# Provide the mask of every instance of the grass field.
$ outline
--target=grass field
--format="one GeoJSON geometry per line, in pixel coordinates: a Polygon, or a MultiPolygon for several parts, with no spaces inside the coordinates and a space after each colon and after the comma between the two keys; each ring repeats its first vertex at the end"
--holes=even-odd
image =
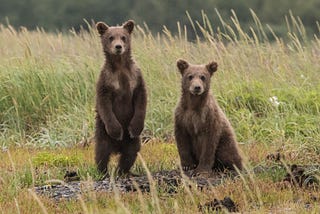
{"type": "MultiPolygon", "coordinates": [[[[79,142],[90,139],[93,134],[95,83],[104,60],[99,38],[94,29],[88,32],[48,33],[41,30],[29,31],[23,28],[17,29],[0,25],[0,159],[0,210],[4,213],[175,213],[194,213],[198,211],[197,205],[213,199],[229,196],[237,203],[241,212],[260,213],[320,213],[320,188],[282,188],[281,181],[285,172],[281,171],[265,173],[257,175],[249,173],[236,180],[231,180],[211,189],[202,191],[181,187],[176,195],[170,197],[158,190],[150,194],[133,193],[123,194],[89,193],[83,196],[83,200],[56,203],[50,199],[36,196],[29,189],[36,185],[43,185],[47,179],[62,179],[66,170],[75,169],[79,171],[81,179],[89,181],[98,177],[93,160],[93,144],[86,148],[80,148],[79,142]]],[[[177,168],[179,160],[173,137],[173,111],[180,95],[180,76],[176,68],[176,60],[181,57],[192,63],[206,63],[212,60],[218,61],[219,68],[212,81],[212,90],[222,108],[226,113],[235,129],[245,160],[246,167],[251,170],[254,166],[273,164],[266,161],[266,155],[278,151],[283,155],[285,164],[300,164],[307,165],[320,164],[320,41],[319,34],[307,39],[303,26],[299,19],[292,16],[288,18],[288,38],[278,38],[275,34],[272,39],[265,36],[272,34],[272,29],[261,23],[253,12],[253,27],[250,33],[243,32],[236,16],[232,17],[232,24],[214,32],[213,27],[204,14],[202,23],[192,22],[198,28],[198,41],[189,42],[183,26],[178,26],[179,34],[174,36],[166,29],[157,35],[153,35],[143,27],[136,27],[133,40],[133,55],[141,68],[148,88],[148,101],[146,123],[143,135],[151,139],[149,143],[143,146],[141,154],[151,172],[160,170],[177,168]]],[[[132,171],[139,172],[146,171],[141,161],[137,161],[132,171]]]]}

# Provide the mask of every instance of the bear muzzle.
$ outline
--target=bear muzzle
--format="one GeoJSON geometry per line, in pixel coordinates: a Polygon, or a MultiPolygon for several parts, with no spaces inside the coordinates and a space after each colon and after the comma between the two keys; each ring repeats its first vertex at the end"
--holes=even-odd
{"type": "Polygon", "coordinates": [[[189,89],[190,93],[194,95],[201,95],[204,91],[202,86],[198,85],[192,85],[189,89]]]}
{"type": "Polygon", "coordinates": [[[125,51],[125,47],[121,44],[114,44],[112,49],[111,50],[112,54],[117,55],[122,55],[125,51]]]}
{"type": "Polygon", "coordinates": [[[115,45],[114,49],[114,53],[117,55],[119,55],[123,54],[124,51],[122,50],[124,50],[122,46],[123,45],[115,45]]]}

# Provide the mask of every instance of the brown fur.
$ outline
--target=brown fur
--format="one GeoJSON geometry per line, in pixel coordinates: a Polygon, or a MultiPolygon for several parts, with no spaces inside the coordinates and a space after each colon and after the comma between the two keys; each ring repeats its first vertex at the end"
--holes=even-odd
{"type": "Polygon", "coordinates": [[[144,81],[140,70],[135,63],[131,56],[131,35],[134,25],[134,21],[127,21],[123,26],[111,27],[102,22],[97,23],[96,27],[100,35],[105,57],[105,62],[97,82],[96,91],[96,115],[95,136],[96,140],[95,153],[95,161],[100,172],[106,173],[110,155],[116,153],[120,153],[120,157],[117,171],[121,174],[127,174],[137,158],[137,153],[140,149],[140,140],[139,136],[144,128],[144,122],[146,111],[147,96],[144,81]]]}
{"type": "Polygon", "coordinates": [[[242,169],[242,159],[239,152],[234,132],[227,118],[210,92],[210,78],[217,69],[217,63],[213,62],[206,65],[192,65],[181,59],[177,61],[177,66],[182,76],[182,93],[180,101],[175,111],[175,135],[182,168],[185,170],[195,169],[193,175],[211,172],[212,169],[217,170],[221,170],[225,168],[234,169],[235,165],[238,169],[242,169]]]}

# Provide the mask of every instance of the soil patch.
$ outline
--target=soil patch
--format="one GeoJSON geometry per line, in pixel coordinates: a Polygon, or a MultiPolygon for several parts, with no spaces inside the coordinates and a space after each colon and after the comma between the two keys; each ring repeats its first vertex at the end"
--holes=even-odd
{"type": "Polygon", "coordinates": [[[225,197],[223,200],[219,200],[215,198],[214,199],[213,201],[208,202],[203,205],[199,205],[199,211],[206,213],[210,211],[216,211],[218,212],[224,209],[228,210],[228,212],[238,212],[238,210],[237,206],[233,200],[229,197],[225,197]]]}
{"type": "MultiPolygon", "coordinates": [[[[76,181],[69,179],[73,181],[62,184],[54,184],[37,187],[35,187],[35,192],[38,194],[47,196],[56,200],[76,198],[78,195],[87,191],[110,192],[116,190],[123,193],[126,192],[136,192],[138,189],[142,192],[150,192],[150,182],[152,181],[156,184],[156,188],[160,188],[167,193],[172,194],[176,192],[178,187],[184,182],[191,187],[194,186],[202,190],[202,189],[217,185],[222,183],[224,179],[233,178],[236,174],[224,173],[213,173],[205,177],[191,177],[191,172],[186,172],[182,177],[180,171],[176,170],[172,170],[170,171],[160,171],[153,174],[151,179],[145,175],[136,177],[122,178],[110,179],[112,178],[107,178],[101,181],[76,181]]],[[[69,172],[65,177],[69,178],[70,174],[69,172]]],[[[73,177],[77,177],[72,173],[73,177]]]]}

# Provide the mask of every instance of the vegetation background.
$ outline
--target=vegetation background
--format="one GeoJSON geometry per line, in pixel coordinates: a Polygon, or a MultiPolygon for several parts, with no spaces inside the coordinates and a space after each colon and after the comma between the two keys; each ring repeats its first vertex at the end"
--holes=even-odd
{"type": "MultiPolygon", "coordinates": [[[[149,137],[159,137],[172,138],[172,113],[178,98],[179,87],[176,86],[179,79],[175,73],[175,60],[180,57],[185,57],[194,62],[203,63],[212,59],[219,61],[221,70],[229,71],[232,78],[218,84],[228,84],[232,80],[232,86],[220,86],[215,95],[222,100],[227,112],[243,108],[250,111],[265,112],[269,97],[276,96],[287,99],[298,96],[285,94],[302,92],[292,82],[301,80],[301,75],[310,79],[302,81],[305,88],[319,77],[310,78],[307,74],[317,74],[318,64],[311,60],[318,57],[318,50],[309,49],[318,42],[320,1],[310,1],[284,0],[279,2],[271,0],[265,1],[240,0],[236,1],[209,0],[203,1],[147,1],[143,0],[131,1],[86,1],[56,1],[46,0],[6,1],[0,0],[0,18],[3,22],[1,29],[1,65],[0,116],[2,141],[5,145],[12,140],[16,144],[26,144],[70,145],[92,136],[94,112],[94,86],[97,74],[103,61],[101,48],[95,30],[91,30],[92,20],[102,20],[111,25],[118,24],[130,18],[135,19],[139,26],[135,32],[134,55],[145,73],[149,86],[149,100],[145,134],[149,137]],[[298,72],[292,79],[283,79],[280,85],[275,85],[279,80],[266,83],[267,77],[263,76],[255,77],[260,71],[264,73],[266,69],[277,70],[284,70],[292,75],[298,72]],[[282,59],[284,55],[292,60],[288,66],[271,65],[272,58],[282,59]],[[260,51],[266,51],[264,61],[259,55],[261,64],[257,64],[257,53],[252,52],[252,45],[260,51]],[[293,61],[295,55],[304,52],[312,56],[304,55],[303,59],[310,63],[302,62],[298,65],[299,56],[293,61]],[[243,81],[243,76],[238,77],[241,70],[246,74],[250,74],[250,78],[243,81]],[[236,55],[244,61],[233,61],[236,55]],[[222,52],[224,47],[230,54],[222,52]],[[287,86],[295,90],[286,90],[287,86]],[[157,79],[163,81],[154,83],[157,79]],[[244,58],[245,51],[249,52],[244,58]],[[239,56],[237,50],[241,52],[239,56]]],[[[286,100],[299,111],[303,110],[316,115],[318,110],[317,89],[311,88],[310,96],[306,93],[300,97],[302,101],[286,100]]],[[[249,140],[240,130],[240,141],[249,140]]],[[[286,57],[282,63],[288,63],[286,57]]]]}
{"type": "Polygon", "coordinates": [[[198,205],[215,198],[222,199],[229,195],[238,205],[240,212],[261,213],[320,213],[319,188],[287,186],[282,184],[283,178],[287,171],[286,167],[295,164],[318,167],[305,171],[319,180],[320,146],[320,48],[319,1],[243,1],[89,1],[4,1],[0,0],[0,6],[0,75],[0,197],[0,211],[10,213],[197,213],[198,205]],[[180,163],[173,137],[173,111],[180,95],[180,76],[176,68],[176,60],[181,57],[193,63],[204,63],[214,60],[218,62],[219,69],[212,79],[212,91],[234,127],[243,153],[247,170],[235,180],[227,180],[221,185],[201,191],[184,185],[177,189],[177,195],[168,195],[161,189],[152,190],[151,194],[131,193],[125,194],[88,192],[82,195],[84,200],[62,201],[58,203],[48,198],[37,196],[32,187],[47,184],[51,187],[49,180],[63,180],[66,171],[76,170],[82,182],[89,183],[100,177],[93,161],[93,146],[79,148],[93,136],[95,83],[104,59],[98,35],[90,20],[102,20],[111,25],[121,23],[130,18],[135,19],[138,24],[133,35],[133,55],[141,68],[148,88],[148,104],[145,130],[142,135],[148,142],[143,145],[140,158],[134,166],[133,171],[140,174],[146,173],[146,166],[151,172],[176,169],[180,163]],[[281,163],[266,159],[271,153],[281,155],[281,163]],[[252,172],[257,167],[264,169],[259,175],[252,172]]]}
{"type": "Polygon", "coordinates": [[[187,10],[194,21],[202,21],[202,16],[201,11],[207,14],[214,28],[222,27],[215,9],[218,9],[221,16],[227,21],[230,16],[232,16],[231,9],[235,11],[244,31],[247,31],[253,23],[251,17],[249,7],[258,14],[262,23],[270,25],[279,37],[286,36],[287,31],[286,28],[285,15],[288,15],[290,10],[296,16],[300,17],[309,35],[317,32],[316,22],[319,18],[320,2],[317,0],[310,0],[306,1],[298,0],[239,0],[235,1],[215,0],[164,0],[162,1],[154,0],[68,0],[68,1],[62,0],[0,0],[0,23],[9,23],[13,26],[17,27],[24,26],[31,30],[40,27],[50,31],[75,29],[78,30],[82,26],[86,27],[82,19],[98,21],[102,20],[111,25],[121,24],[128,19],[133,19],[142,26],[145,22],[153,33],[159,33],[165,25],[173,33],[177,32],[177,22],[179,21],[181,26],[188,25],[189,34],[190,38],[194,37],[190,22],[186,14],[187,10]]]}

